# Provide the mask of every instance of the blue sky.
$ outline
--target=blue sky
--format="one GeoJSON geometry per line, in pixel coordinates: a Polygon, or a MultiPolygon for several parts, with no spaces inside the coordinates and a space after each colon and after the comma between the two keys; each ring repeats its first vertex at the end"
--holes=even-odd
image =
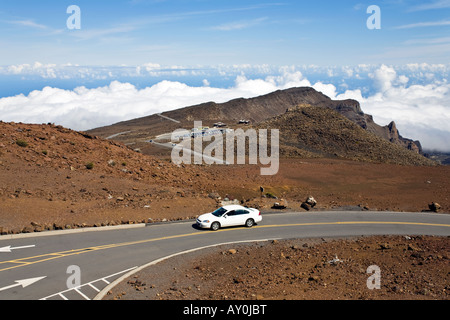
{"type": "Polygon", "coordinates": [[[368,63],[394,63],[398,64],[418,62],[448,63],[450,58],[450,0],[418,1],[414,0],[354,1],[331,1],[327,0],[309,1],[192,0],[131,0],[47,1],[22,0],[8,1],[2,0],[0,8],[0,43],[2,47],[0,59],[2,65],[29,63],[36,61],[44,63],[68,63],[86,65],[136,65],[151,62],[167,65],[265,64],[276,65],[297,64],[342,65],[368,63]],[[370,30],[366,28],[367,6],[377,4],[381,10],[381,30],[370,30]],[[81,30],[67,30],[67,6],[77,4],[81,10],[81,30]]]}
{"type": "Polygon", "coordinates": [[[0,0],[0,120],[35,123],[54,122],[76,130],[85,130],[125,120],[208,101],[222,102],[241,97],[252,97],[296,86],[311,86],[334,99],[357,99],[364,112],[373,115],[376,122],[385,126],[394,119],[402,136],[420,140],[425,149],[450,151],[450,0],[350,0],[336,1],[328,0],[306,1],[283,0],[134,0],[0,0]],[[81,11],[81,30],[68,30],[66,22],[70,15],[66,12],[69,5],[77,5],[81,11]],[[366,11],[370,5],[379,6],[381,14],[381,29],[369,30],[366,22],[372,15],[366,11]]]}

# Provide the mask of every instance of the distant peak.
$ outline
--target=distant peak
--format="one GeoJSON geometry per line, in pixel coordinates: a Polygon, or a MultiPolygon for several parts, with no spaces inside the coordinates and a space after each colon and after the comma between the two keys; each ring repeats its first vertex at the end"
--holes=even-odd
{"type": "Polygon", "coordinates": [[[393,131],[397,131],[396,125],[394,121],[391,121],[388,126],[388,127],[391,132],[393,131]]]}

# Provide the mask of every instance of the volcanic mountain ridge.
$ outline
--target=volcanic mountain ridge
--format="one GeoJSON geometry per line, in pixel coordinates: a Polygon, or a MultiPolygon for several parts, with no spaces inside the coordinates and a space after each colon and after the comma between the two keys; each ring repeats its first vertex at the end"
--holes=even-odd
{"type": "Polygon", "coordinates": [[[118,123],[109,126],[88,130],[90,134],[106,138],[113,135],[122,134],[113,138],[128,144],[133,144],[164,133],[171,132],[181,127],[186,128],[192,128],[194,121],[202,121],[204,126],[212,126],[217,122],[236,124],[241,119],[245,119],[255,125],[285,113],[287,109],[304,104],[335,110],[364,129],[386,140],[418,153],[422,153],[422,148],[420,142],[405,138],[400,135],[394,122],[386,126],[381,126],[375,123],[372,116],[364,113],[358,101],[350,99],[346,100],[334,100],[310,87],[297,87],[284,90],[280,90],[261,96],[247,99],[241,98],[222,103],[208,102],[196,105],[118,123]]]}
{"type": "Polygon", "coordinates": [[[289,109],[285,113],[258,124],[256,128],[273,129],[280,128],[280,152],[282,156],[291,157],[312,158],[316,157],[349,159],[357,161],[409,165],[435,165],[435,162],[396,143],[392,143],[361,127],[338,112],[331,109],[308,105],[300,105],[289,109]]]}

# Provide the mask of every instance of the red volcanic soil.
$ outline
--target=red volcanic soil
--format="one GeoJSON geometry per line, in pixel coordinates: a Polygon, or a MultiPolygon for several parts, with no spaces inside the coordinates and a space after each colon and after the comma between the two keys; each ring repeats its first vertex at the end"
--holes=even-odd
{"type": "MultiPolygon", "coordinates": [[[[440,203],[442,215],[450,213],[450,166],[415,166],[369,163],[336,159],[280,159],[278,175],[261,177],[258,165],[204,166],[175,166],[168,158],[145,155],[117,143],[52,125],[30,125],[0,122],[0,235],[94,226],[190,219],[216,208],[225,197],[268,212],[275,202],[283,203],[288,210],[300,211],[302,202],[311,194],[318,202],[313,210],[333,210],[343,208],[361,210],[424,211],[431,202],[440,203]],[[265,190],[262,198],[260,191],[261,185],[265,190]]],[[[372,238],[337,240],[295,240],[213,249],[180,259],[171,260],[147,270],[124,282],[107,295],[107,299],[406,299],[448,299],[449,238],[427,237],[376,237],[372,238]],[[382,272],[381,290],[367,290],[367,266],[377,264],[382,272]],[[341,261],[335,264],[328,263],[337,256],[341,261]]]]}
{"type": "Polygon", "coordinates": [[[209,166],[176,166],[167,159],[142,154],[120,144],[52,125],[30,125],[0,122],[0,234],[40,231],[58,229],[194,218],[217,207],[225,197],[238,200],[246,205],[258,207],[263,211],[270,210],[274,202],[284,202],[290,210],[304,210],[299,206],[310,194],[319,202],[314,210],[326,210],[350,206],[357,209],[405,211],[417,211],[428,210],[428,205],[433,202],[440,203],[442,213],[450,213],[450,166],[412,166],[368,163],[335,159],[281,159],[278,174],[273,176],[261,176],[259,165],[209,166]],[[264,187],[264,197],[261,199],[260,186],[264,187]]]}
{"type": "Polygon", "coordinates": [[[298,239],[223,246],[204,250],[169,259],[140,271],[120,283],[105,295],[105,300],[290,300],[448,300],[450,296],[450,276],[448,270],[450,255],[450,237],[412,236],[375,236],[341,239],[298,239]],[[380,276],[377,281],[372,268],[377,268],[380,276]]]}

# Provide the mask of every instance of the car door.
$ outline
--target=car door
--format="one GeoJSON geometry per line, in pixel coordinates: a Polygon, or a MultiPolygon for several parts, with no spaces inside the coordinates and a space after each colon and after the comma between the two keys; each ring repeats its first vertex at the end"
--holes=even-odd
{"type": "Polygon", "coordinates": [[[237,225],[244,225],[246,221],[250,216],[248,211],[244,209],[239,209],[241,210],[236,210],[236,220],[237,225]]]}
{"type": "Polygon", "coordinates": [[[222,220],[225,222],[221,225],[226,226],[234,226],[239,224],[239,218],[236,211],[235,210],[231,210],[226,213],[226,217],[222,220]]]}

